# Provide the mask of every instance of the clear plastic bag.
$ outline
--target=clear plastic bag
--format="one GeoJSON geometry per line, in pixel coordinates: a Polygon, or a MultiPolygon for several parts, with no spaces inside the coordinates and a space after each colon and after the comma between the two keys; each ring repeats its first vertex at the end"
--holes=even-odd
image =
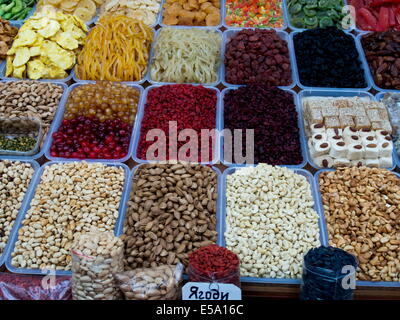
{"type": "Polygon", "coordinates": [[[62,276],[54,277],[56,276],[25,275],[6,273],[0,273],[0,300],[72,300],[71,285],[71,278],[66,276],[62,276]]]}
{"type": "Polygon", "coordinates": [[[141,268],[117,274],[115,276],[121,290],[124,293],[126,300],[179,300],[181,296],[181,284],[183,269],[183,265],[179,263],[175,266],[171,265],[163,265],[151,268],[141,268]]]}
{"type": "Polygon", "coordinates": [[[115,236],[110,232],[90,232],[77,237],[72,247],[72,290],[74,300],[118,300],[122,299],[122,295],[114,278],[114,274],[123,272],[124,268],[123,259],[123,243],[121,239],[115,236]]]}

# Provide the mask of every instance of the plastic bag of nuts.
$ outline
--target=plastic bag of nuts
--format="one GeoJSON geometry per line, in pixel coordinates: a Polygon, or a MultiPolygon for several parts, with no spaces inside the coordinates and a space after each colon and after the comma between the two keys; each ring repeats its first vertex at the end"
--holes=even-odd
{"type": "Polygon", "coordinates": [[[122,298],[121,293],[114,279],[115,274],[123,271],[123,243],[121,239],[115,236],[110,232],[95,232],[91,232],[77,236],[72,247],[72,291],[74,300],[118,300],[122,298]]]}
{"type": "Polygon", "coordinates": [[[176,265],[162,265],[152,268],[141,268],[116,274],[115,277],[121,289],[125,296],[126,300],[179,300],[181,291],[180,288],[183,270],[183,265],[179,263],[176,265]]]}

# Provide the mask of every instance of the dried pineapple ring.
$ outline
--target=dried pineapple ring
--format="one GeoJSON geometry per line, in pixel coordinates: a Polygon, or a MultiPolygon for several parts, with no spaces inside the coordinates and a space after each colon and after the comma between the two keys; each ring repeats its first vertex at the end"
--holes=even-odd
{"type": "Polygon", "coordinates": [[[78,3],[78,1],[74,0],[70,0],[68,1],[64,1],[60,4],[60,8],[64,10],[65,11],[70,11],[72,10],[73,12],[74,7],[75,9],[78,3]]]}
{"type": "Polygon", "coordinates": [[[81,0],[77,6],[77,8],[83,8],[87,9],[90,13],[94,15],[96,11],[96,7],[95,3],[91,0],[81,0]]]}
{"type": "Polygon", "coordinates": [[[86,21],[90,20],[93,16],[87,9],[81,7],[76,9],[73,14],[78,17],[84,21],[86,21]]]}

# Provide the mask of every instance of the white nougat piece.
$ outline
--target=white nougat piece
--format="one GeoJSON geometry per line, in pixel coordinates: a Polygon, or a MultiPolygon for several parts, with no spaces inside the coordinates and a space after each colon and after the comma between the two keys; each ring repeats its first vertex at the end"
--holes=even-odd
{"type": "Polygon", "coordinates": [[[333,167],[337,168],[340,167],[349,167],[350,165],[350,160],[349,160],[346,158],[337,158],[339,159],[334,159],[333,162],[333,167]]]}
{"type": "Polygon", "coordinates": [[[314,149],[315,151],[314,156],[316,157],[324,155],[329,153],[329,151],[331,147],[330,143],[326,141],[322,141],[324,142],[320,142],[314,145],[314,149]]]}
{"type": "Polygon", "coordinates": [[[363,159],[359,159],[361,160],[351,160],[350,163],[352,167],[361,167],[366,165],[366,161],[363,159]]]}
{"type": "Polygon", "coordinates": [[[365,148],[360,144],[351,144],[350,146],[349,144],[347,158],[350,160],[361,160],[364,158],[365,152],[365,148]]]}
{"type": "Polygon", "coordinates": [[[328,128],[326,131],[327,136],[328,140],[335,136],[342,136],[343,130],[339,128],[328,128]]]}
{"type": "Polygon", "coordinates": [[[329,152],[329,155],[333,158],[346,158],[347,156],[348,151],[348,147],[344,141],[340,141],[340,142],[331,143],[331,148],[329,152]]]}
{"type": "Polygon", "coordinates": [[[331,168],[333,165],[333,159],[328,155],[322,155],[324,156],[320,156],[313,159],[314,164],[318,167],[325,168],[331,168]]]}
{"type": "Polygon", "coordinates": [[[381,157],[383,158],[379,158],[379,167],[382,168],[389,168],[393,167],[393,161],[392,157],[381,157]]]}
{"type": "Polygon", "coordinates": [[[365,159],[377,159],[379,156],[379,152],[378,145],[376,144],[368,144],[364,146],[365,148],[365,159]]]}
{"type": "Polygon", "coordinates": [[[386,157],[392,157],[393,149],[393,143],[390,141],[385,141],[378,144],[378,156],[381,157],[385,158],[386,157]]]}
{"type": "Polygon", "coordinates": [[[349,136],[353,136],[354,135],[359,136],[359,133],[357,129],[352,127],[345,127],[343,130],[343,134],[342,134],[345,138],[349,136]]]}
{"type": "Polygon", "coordinates": [[[378,168],[380,167],[380,164],[379,159],[367,159],[366,161],[366,165],[367,167],[378,168]]]}

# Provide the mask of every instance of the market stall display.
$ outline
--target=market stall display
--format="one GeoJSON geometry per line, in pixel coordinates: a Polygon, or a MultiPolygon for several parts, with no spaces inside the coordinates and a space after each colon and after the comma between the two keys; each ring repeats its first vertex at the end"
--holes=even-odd
{"type": "Polygon", "coordinates": [[[291,26],[298,29],[313,29],[318,27],[323,28],[330,26],[335,26],[340,29],[343,28],[342,24],[346,15],[343,11],[345,4],[344,0],[325,0],[321,1],[315,0],[308,1],[298,0],[287,0],[287,10],[291,26]]]}
{"type": "Polygon", "coordinates": [[[36,0],[3,0],[5,1],[1,1],[0,8],[0,17],[6,20],[22,20],[26,19],[31,12],[36,2],[36,0]]]}
{"type": "Polygon", "coordinates": [[[354,36],[334,27],[329,27],[325,28],[318,28],[292,34],[297,66],[299,84],[308,87],[352,88],[357,88],[368,89],[369,85],[367,81],[363,64],[356,46],[356,40],[354,36]]]}
{"type": "Polygon", "coordinates": [[[303,256],[308,250],[321,244],[318,213],[314,210],[314,201],[310,183],[305,176],[283,167],[276,167],[264,164],[260,164],[255,167],[238,168],[226,176],[226,216],[224,237],[227,248],[237,254],[241,262],[240,267],[241,276],[257,278],[283,278],[296,279],[301,277],[303,256]]]}
{"type": "Polygon", "coordinates": [[[140,20],[147,25],[152,26],[156,24],[158,20],[158,16],[161,8],[161,0],[105,0],[100,9],[100,16],[109,14],[118,15],[124,15],[128,17],[140,20]]]}
{"type": "Polygon", "coordinates": [[[400,71],[400,32],[396,31],[388,31],[386,32],[376,32],[364,35],[360,37],[361,43],[375,84],[378,88],[400,90],[400,81],[398,78],[400,71]]]}
{"type": "Polygon", "coordinates": [[[356,255],[360,267],[357,273],[357,280],[396,282],[400,282],[400,262],[399,258],[400,244],[399,236],[400,232],[398,221],[400,201],[400,179],[398,175],[384,169],[360,167],[362,168],[352,167],[354,168],[341,168],[335,171],[322,171],[317,177],[319,182],[324,212],[326,218],[329,236],[329,243],[334,246],[345,250],[356,255]]]}
{"type": "Polygon", "coordinates": [[[221,23],[220,0],[165,0],[163,7],[163,18],[162,23],[166,25],[202,26],[217,26],[221,23]]]}
{"type": "Polygon", "coordinates": [[[393,142],[391,137],[392,129],[387,109],[383,103],[374,101],[367,97],[346,97],[308,96],[301,99],[307,137],[307,143],[310,159],[319,168],[359,166],[393,168],[393,142]]]}
{"type": "Polygon", "coordinates": [[[86,36],[87,28],[85,24],[79,19],[69,15],[47,11],[41,13],[37,13],[27,20],[20,28],[11,48],[7,54],[7,64],[5,77],[37,79],[64,79],[68,77],[68,72],[74,67],[76,60],[76,55],[83,43],[86,36]]]}
{"type": "Polygon", "coordinates": [[[123,240],[125,244],[125,270],[134,270],[138,268],[145,268],[182,263],[187,267],[188,263],[188,255],[193,251],[203,246],[215,243],[217,239],[217,198],[218,194],[217,173],[213,168],[201,165],[176,163],[178,164],[144,164],[137,167],[133,173],[133,186],[125,218],[123,240]]]}
{"type": "Polygon", "coordinates": [[[110,14],[101,17],[96,25],[90,31],[84,45],[77,58],[77,65],[75,69],[77,79],[86,80],[98,80],[121,81],[137,82],[143,79],[147,71],[150,47],[153,40],[153,33],[152,29],[141,21],[122,15],[114,15],[110,14]]]}
{"type": "Polygon", "coordinates": [[[289,52],[288,35],[282,31],[255,29],[245,29],[231,35],[227,40],[224,54],[225,82],[229,85],[237,85],[254,83],[261,84],[266,84],[270,86],[291,86],[293,83],[290,52],[289,52]]]}
{"type": "Polygon", "coordinates": [[[283,1],[281,0],[226,0],[225,5],[225,26],[230,27],[249,27],[272,28],[284,28],[285,26],[284,18],[283,1]]]}
{"type": "Polygon", "coordinates": [[[71,259],[70,251],[74,235],[90,232],[94,227],[101,231],[114,231],[117,219],[120,214],[121,203],[127,171],[122,164],[111,165],[95,162],[82,162],[52,162],[41,168],[41,174],[35,182],[34,193],[30,195],[30,201],[29,206],[23,216],[11,252],[11,267],[30,273],[40,272],[39,269],[50,268],[60,271],[71,271],[71,259]],[[56,232],[61,228],[64,232],[56,232]]]}
{"type": "MultiPolygon", "coordinates": [[[[400,111],[398,7],[397,1],[317,0],[39,0],[32,10],[24,5],[32,0],[0,0],[0,15],[27,17],[17,21],[0,20],[0,200],[0,266],[9,273],[0,273],[0,299],[150,300],[181,299],[182,290],[198,290],[214,299],[213,289],[228,290],[235,296],[297,297],[306,300],[353,300],[353,288],[342,287],[358,266],[355,299],[366,297],[387,298],[399,292],[400,205],[399,146],[400,111]],[[354,3],[358,29],[348,25],[350,4],[354,3]],[[56,272],[55,288],[39,281],[51,281],[56,272]],[[204,283],[182,286],[183,280],[204,283]],[[350,273],[342,275],[343,263],[350,273]],[[391,287],[381,291],[375,287],[391,287]]],[[[182,299],[191,299],[186,291],[182,299]]]]}
{"type": "Polygon", "coordinates": [[[197,83],[208,84],[217,83],[219,79],[219,75],[221,44],[222,37],[220,32],[209,29],[179,28],[167,27],[158,32],[154,47],[150,70],[150,82],[156,82],[179,83],[197,83]]]}
{"type": "Polygon", "coordinates": [[[11,48],[13,41],[18,32],[18,28],[16,27],[11,25],[9,21],[4,20],[0,18],[0,61],[1,61],[6,59],[8,50],[11,48]]]}
{"type": "MultiPolygon", "coordinates": [[[[266,85],[254,85],[243,86],[237,89],[225,89],[223,96],[223,117],[224,129],[229,129],[232,133],[236,129],[246,130],[250,129],[254,130],[254,163],[266,163],[274,165],[291,165],[302,167],[305,160],[302,153],[299,116],[293,92],[284,90],[277,88],[270,88],[266,85]]],[[[247,141],[243,133],[242,142],[239,149],[224,136],[223,152],[222,150],[224,164],[234,163],[241,159],[240,155],[246,156],[248,146],[251,141],[247,141]]]]}
{"type": "Polygon", "coordinates": [[[122,159],[127,158],[131,141],[132,132],[141,93],[139,88],[122,84],[105,81],[100,81],[93,84],[84,84],[76,86],[71,90],[66,105],[64,113],[64,117],[59,127],[52,135],[52,145],[50,149],[50,156],[55,158],[59,157],[64,158],[89,159],[122,159]]]}
{"type": "Polygon", "coordinates": [[[36,10],[39,12],[42,10],[53,10],[55,12],[59,11],[60,12],[68,14],[72,14],[80,19],[85,22],[88,22],[94,18],[96,14],[98,7],[102,4],[104,0],[39,0],[36,6],[36,10]]]}

